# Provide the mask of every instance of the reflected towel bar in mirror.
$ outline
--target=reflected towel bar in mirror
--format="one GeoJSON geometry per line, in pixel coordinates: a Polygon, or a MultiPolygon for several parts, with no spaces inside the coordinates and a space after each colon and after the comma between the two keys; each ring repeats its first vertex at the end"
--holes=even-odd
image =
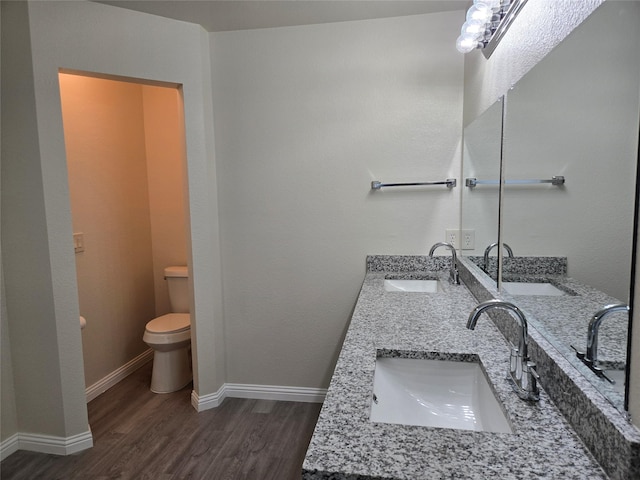
{"type": "Polygon", "coordinates": [[[422,186],[441,185],[445,185],[450,188],[457,186],[457,180],[449,178],[444,181],[427,182],[409,183],[384,183],[377,181],[371,181],[371,190],[378,190],[384,187],[422,186]]]}
{"type": "MultiPolygon", "coordinates": [[[[535,179],[513,180],[505,180],[505,185],[514,185],[519,184],[523,185],[528,184],[537,184],[550,183],[557,186],[564,185],[565,181],[565,176],[555,176],[550,179],[535,179]]],[[[481,184],[490,185],[496,185],[501,182],[498,180],[479,180],[475,178],[471,177],[472,178],[466,178],[465,182],[465,186],[472,188],[476,186],[481,184]]]]}

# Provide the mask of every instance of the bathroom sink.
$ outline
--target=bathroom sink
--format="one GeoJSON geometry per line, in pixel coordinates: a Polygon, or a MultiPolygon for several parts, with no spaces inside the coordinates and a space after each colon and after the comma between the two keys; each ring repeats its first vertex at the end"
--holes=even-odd
{"type": "Polygon", "coordinates": [[[384,279],[384,287],[387,292],[412,292],[435,293],[443,291],[441,286],[439,280],[420,280],[398,279],[384,279]]]}
{"type": "Polygon", "coordinates": [[[536,282],[502,282],[503,290],[512,295],[530,295],[553,296],[562,296],[567,294],[564,291],[559,289],[550,283],[536,282]]]}
{"type": "Polygon", "coordinates": [[[378,357],[376,361],[374,380],[374,397],[371,403],[371,421],[375,422],[506,433],[513,433],[510,425],[479,363],[458,361],[378,357]]]}

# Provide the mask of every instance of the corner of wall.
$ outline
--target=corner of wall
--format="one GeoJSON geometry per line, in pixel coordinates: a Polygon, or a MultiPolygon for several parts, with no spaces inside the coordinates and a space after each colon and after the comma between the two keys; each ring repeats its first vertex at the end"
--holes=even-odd
{"type": "Polygon", "coordinates": [[[11,353],[10,338],[5,300],[4,280],[4,276],[2,272],[2,262],[0,257],[0,343],[0,437],[0,442],[4,442],[17,432],[17,416],[15,400],[15,394],[11,353]]]}
{"type": "MultiPolygon", "coordinates": [[[[4,445],[17,431],[17,415],[15,401],[15,393],[11,352],[10,337],[8,329],[8,319],[6,306],[5,287],[2,257],[1,242],[0,243],[0,364],[0,445],[4,445]]],[[[6,30],[2,21],[7,17],[2,15],[5,1],[0,6],[0,32],[4,34],[6,30]]],[[[3,50],[7,48],[8,40],[3,35],[0,45],[4,46],[0,59],[4,59],[7,52],[3,50]]],[[[0,184],[2,176],[2,160],[4,152],[0,156],[0,184]]],[[[4,115],[0,115],[0,126],[2,121],[4,115]]],[[[0,197],[0,213],[2,202],[0,197]]],[[[0,460],[5,456],[0,455],[0,460]]],[[[5,144],[1,141],[0,146],[5,144]]],[[[0,69],[4,68],[3,64],[0,69]]]]}

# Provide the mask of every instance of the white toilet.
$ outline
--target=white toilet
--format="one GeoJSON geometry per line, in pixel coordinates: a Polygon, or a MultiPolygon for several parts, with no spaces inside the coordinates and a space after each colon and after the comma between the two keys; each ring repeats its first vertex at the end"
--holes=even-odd
{"type": "Polygon", "coordinates": [[[147,323],[143,339],[154,351],[153,369],[150,390],[155,393],[168,393],[179,390],[188,384],[192,379],[192,374],[190,354],[191,331],[190,326],[188,281],[188,271],[186,266],[171,266],[164,269],[165,277],[168,283],[169,296],[172,313],[160,316],[147,323]]]}

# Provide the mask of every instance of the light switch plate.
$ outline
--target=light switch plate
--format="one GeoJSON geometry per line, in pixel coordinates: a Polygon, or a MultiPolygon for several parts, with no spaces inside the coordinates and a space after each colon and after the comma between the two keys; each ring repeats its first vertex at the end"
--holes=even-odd
{"type": "Polygon", "coordinates": [[[76,253],[84,252],[84,239],[83,234],[82,232],[78,232],[73,234],[73,242],[75,254],[76,253]]]}

